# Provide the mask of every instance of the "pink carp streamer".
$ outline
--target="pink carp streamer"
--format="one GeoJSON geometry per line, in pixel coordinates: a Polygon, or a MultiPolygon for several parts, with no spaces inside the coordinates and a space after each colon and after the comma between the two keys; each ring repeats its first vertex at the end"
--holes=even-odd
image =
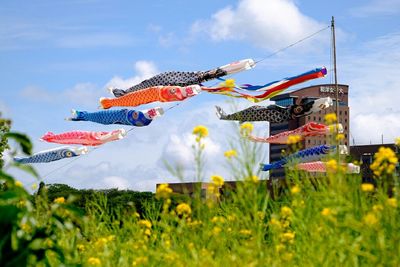
{"type": "Polygon", "coordinates": [[[343,128],[341,124],[333,125],[330,126],[314,122],[310,122],[294,130],[282,132],[272,136],[268,137],[257,137],[253,135],[248,136],[249,140],[256,142],[261,142],[273,144],[289,144],[289,136],[296,136],[300,137],[300,140],[303,140],[307,137],[318,136],[323,136],[327,135],[331,132],[336,132],[336,127],[338,127],[338,131],[341,133],[343,132],[343,128]]]}
{"type": "MultiPolygon", "coordinates": [[[[316,162],[300,163],[296,165],[296,169],[305,171],[310,172],[316,172],[323,173],[327,172],[327,164],[326,162],[318,161],[314,161],[316,162]]],[[[352,163],[347,163],[349,164],[343,164],[342,167],[343,167],[345,172],[348,173],[360,173],[360,166],[356,165],[352,163]]]]}
{"type": "Polygon", "coordinates": [[[59,134],[55,134],[51,132],[47,132],[44,136],[42,136],[41,140],[54,143],[65,144],[75,144],[91,146],[96,146],[101,145],[108,142],[117,140],[121,139],[126,135],[126,131],[123,129],[119,129],[109,132],[101,132],[79,131],[73,131],[59,134]]]}
{"type": "Polygon", "coordinates": [[[156,86],[131,92],[117,98],[100,98],[100,103],[103,109],[108,109],[112,107],[119,106],[126,106],[135,107],[140,105],[154,102],[158,101],[163,102],[182,101],[197,94],[201,92],[200,85],[192,85],[184,87],[178,86],[156,86]]]}

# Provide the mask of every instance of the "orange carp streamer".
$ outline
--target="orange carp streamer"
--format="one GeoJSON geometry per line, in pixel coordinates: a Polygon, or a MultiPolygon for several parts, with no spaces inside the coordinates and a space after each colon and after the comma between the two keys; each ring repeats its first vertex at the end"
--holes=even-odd
{"type": "Polygon", "coordinates": [[[151,87],[137,91],[132,92],[117,98],[100,98],[100,104],[103,109],[108,109],[112,107],[121,106],[126,106],[135,107],[141,105],[158,101],[161,102],[165,102],[182,101],[188,98],[198,94],[202,91],[199,85],[192,85],[184,87],[178,86],[157,86],[151,87]]]}

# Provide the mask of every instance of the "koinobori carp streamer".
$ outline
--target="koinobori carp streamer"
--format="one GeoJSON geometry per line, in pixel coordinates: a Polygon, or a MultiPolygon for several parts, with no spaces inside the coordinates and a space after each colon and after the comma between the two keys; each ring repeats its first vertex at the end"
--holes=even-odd
{"type": "MultiPolygon", "coordinates": [[[[310,172],[326,173],[329,170],[327,162],[317,161],[314,162],[300,163],[295,166],[295,169],[310,172]]],[[[360,173],[360,166],[356,165],[352,163],[345,163],[347,164],[342,164],[337,167],[342,167],[344,172],[349,173],[360,173]]],[[[333,170],[331,171],[335,171],[337,170],[333,170]]]]}
{"type": "Polygon", "coordinates": [[[65,147],[53,148],[55,149],[46,150],[39,152],[36,153],[28,157],[14,157],[14,161],[22,164],[39,163],[46,163],[59,160],[66,158],[76,157],[87,153],[88,149],[85,147],[81,147],[63,146],[65,147]]]}
{"type": "Polygon", "coordinates": [[[126,131],[123,129],[119,129],[109,132],[101,132],[79,131],[72,131],[59,134],[55,134],[51,132],[47,132],[44,136],[42,136],[41,140],[54,143],[65,144],[77,144],[90,146],[94,146],[101,145],[108,142],[122,139],[126,135],[126,131]]]}
{"type": "Polygon", "coordinates": [[[72,117],[67,119],[74,121],[89,121],[107,125],[110,124],[118,124],[135,126],[139,127],[148,125],[156,118],[162,115],[165,111],[160,107],[156,107],[151,109],[142,111],[134,110],[123,109],[117,110],[104,110],[96,112],[92,112],[72,110],[72,117]]]}
{"type": "Polygon", "coordinates": [[[126,106],[135,107],[140,105],[154,102],[158,101],[161,102],[165,102],[182,101],[197,94],[201,92],[200,85],[192,85],[184,87],[178,86],[156,86],[136,91],[129,93],[117,98],[101,98],[100,101],[102,108],[106,109],[117,106],[126,106]]]}
{"type": "Polygon", "coordinates": [[[273,144],[288,144],[289,138],[291,136],[298,136],[302,140],[307,137],[318,136],[323,136],[327,135],[331,132],[336,132],[336,127],[338,128],[338,132],[341,133],[343,132],[343,128],[341,124],[334,125],[330,125],[330,126],[314,122],[310,122],[300,127],[290,131],[285,131],[269,137],[257,137],[250,134],[248,137],[249,140],[256,142],[261,142],[273,144]]]}
{"type": "MultiPolygon", "coordinates": [[[[288,156],[278,161],[268,164],[261,164],[261,171],[268,171],[272,169],[277,169],[282,168],[288,163],[296,161],[297,163],[302,162],[318,161],[329,153],[336,150],[337,146],[321,145],[318,146],[302,150],[288,156]]],[[[343,145],[339,145],[339,154],[347,154],[347,147],[343,145]]]]}
{"type": "Polygon", "coordinates": [[[256,63],[251,59],[244,59],[207,71],[197,71],[193,72],[183,71],[173,71],[161,73],[140,83],[129,88],[125,90],[115,88],[111,90],[115,97],[120,97],[128,93],[129,93],[147,88],[157,86],[184,86],[200,84],[206,81],[218,78],[227,75],[236,73],[241,71],[250,69],[254,67],[256,63]]]}
{"type": "Polygon", "coordinates": [[[227,114],[218,106],[216,106],[217,112],[217,116],[222,120],[232,120],[242,122],[263,121],[267,121],[273,123],[277,123],[289,121],[289,120],[309,115],[309,114],[323,110],[333,105],[333,102],[331,98],[327,97],[328,98],[322,98],[310,101],[306,103],[292,105],[287,107],[277,106],[279,105],[260,106],[256,105],[232,114],[227,114]]]}

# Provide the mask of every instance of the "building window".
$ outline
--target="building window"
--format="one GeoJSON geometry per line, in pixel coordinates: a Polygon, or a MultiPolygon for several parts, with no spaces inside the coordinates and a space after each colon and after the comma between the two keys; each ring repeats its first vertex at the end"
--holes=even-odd
{"type": "Polygon", "coordinates": [[[345,122],[347,123],[347,118],[345,118],[345,122]]]}
{"type": "Polygon", "coordinates": [[[342,115],[342,111],[340,109],[339,114],[340,115],[342,115]]]}
{"type": "Polygon", "coordinates": [[[347,115],[347,111],[344,111],[344,114],[347,115]]]}
{"type": "Polygon", "coordinates": [[[312,143],[311,142],[310,138],[308,141],[308,144],[312,143]]]}
{"type": "Polygon", "coordinates": [[[314,115],[313,120],[316,121],[316,117],[314,115]]]}

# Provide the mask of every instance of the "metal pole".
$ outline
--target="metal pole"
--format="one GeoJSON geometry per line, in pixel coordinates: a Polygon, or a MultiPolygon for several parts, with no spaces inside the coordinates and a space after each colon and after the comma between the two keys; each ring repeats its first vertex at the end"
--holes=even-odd
{"type": "Polygon", "coordinates": [[[336,52],[335,29],[335,25],[334,18],[332,15],[331,25],[332,37],[333,52],[334,70],[334,80],[335,86],[336,100],[336,104],[335,106],[336,110],[336,115],[339,123],[339,120],[339,97],[338,87],[337,74],[336,56],[336,52]]]}

